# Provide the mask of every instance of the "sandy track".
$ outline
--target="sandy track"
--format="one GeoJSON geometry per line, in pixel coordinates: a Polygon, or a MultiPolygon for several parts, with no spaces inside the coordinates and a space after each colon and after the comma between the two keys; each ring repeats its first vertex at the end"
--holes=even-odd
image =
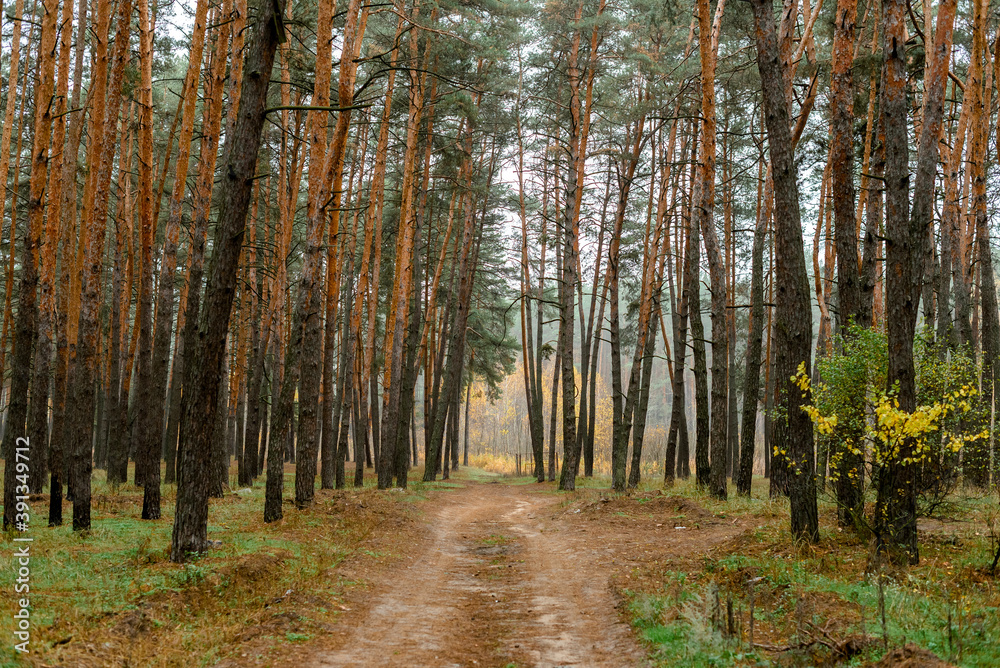
{"type": "Polygon", "coordinates": [[[426,540],[417,541],[412,552],[376,582],[369,606],[341,617],[342,631],[334,641],[334,649],[316,655],[313,666],[504,666],[510,663],[542,667],[575,666],[609,667],[642,665],[644,656],[627,626],[619,620],[609,582],[610,572],[605,546],[590,545],[580,529],[571,529],[561,520],[560,497],[531,491],[531,487],[469,483],[465,488],[441,495],[427,514],[426,540]]]}

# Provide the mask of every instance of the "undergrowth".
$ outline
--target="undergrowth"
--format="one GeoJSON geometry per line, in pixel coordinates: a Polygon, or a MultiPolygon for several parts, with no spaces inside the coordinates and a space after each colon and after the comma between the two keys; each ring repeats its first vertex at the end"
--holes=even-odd
{"type": "Polygon", "coordinates": [[[996,666],[996,639],[1000,634],[1000,588],[989,567],[995,540],[987,528],[997,500],[973,496],[950,498],[951,517],[920,521],[921,564],[909,568],[880,570],[870,565],[868,544],[836,526],[836,508],[828,501],[820,502],[821,542],[816,546],[795,545],[788,536],[787,500],[768,501],[766,480],[755,481],[754,498],[733,497],[724,502],[713,499],[685,480],[666,493],[692,499],[716,518],[738,517],[751,526],[698,559],[654,566],[625,591],[629,616],[660,666],[769,666],[870,665],[889,649],[913,643],[958,666],[979,667],[996,666]],[[731,629],[727,607],[733,609],[731,629]]]}
{"type": "MultiPolygon", "coordinates": [[[[360,582],[342,575],[339,567],[347,562],[362,570],[372,562],[392,557],[397,546],[380,538],[395,535],[408,524],[413,501],[423,498],[423,490],[451,487],[458,483],[414,484],[403,494],[376,493],[369,478],[362,490],[317,491],[315,505],[302,512],[287,504],[282,522],[263,524],[263,479],[249,489],[237,489],[211,501],[208,537],[219,544],[200,557],[182,566],[168,561],[176,487],[163,486],[162,520],[141,521],[142,490],[130,484],[109,487],[98,470],[93,481],[93,530],[82,534],[71,531],[71,504],[64,506],[64,526],[46,527],[48,496],[35,497],[32,504],[30,597],[31,627],[30,655],[17,654],[9,641],[0,646],[0,666],[64,664],[78,666],[181,666],[214,665],[230,656],[237,666],[279,655],[326,632],[342,611],[345,592],[360,582]]],[[[12,593],[15,569],[6,564],[0,572],[0,588],[12,593]]],[[[0,614],[11,620],[17,599],[10,595],[0,598],[0,614]]],[[[286,469],[285,496],[294,488],[294,469],[286,469]]],[[[13,535],[5,535],[5,554],[14,554],[13,535]]]]}

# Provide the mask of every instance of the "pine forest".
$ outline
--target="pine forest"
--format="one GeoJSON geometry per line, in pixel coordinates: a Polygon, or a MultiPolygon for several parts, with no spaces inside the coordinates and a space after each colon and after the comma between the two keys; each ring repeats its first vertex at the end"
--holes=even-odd
{"type": "Polygon", "coordinates": [[[0,425],[3,479],[0,617],[6,619],[0,666],[1000,666],[1000,311],[994,262],[1000,221],[1000,0],[140,0],[3,0],[0,21],[0,425]]]}

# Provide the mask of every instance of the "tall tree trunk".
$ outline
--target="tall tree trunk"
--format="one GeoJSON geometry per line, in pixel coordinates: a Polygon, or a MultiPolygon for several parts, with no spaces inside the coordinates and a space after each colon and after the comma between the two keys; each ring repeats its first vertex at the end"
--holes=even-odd
{"type": "MultiPolygon", "coordinates": [[[[542,354],[535,347],[532,312],[529,297],[531,290],[531,278],[528,239],[528,223],[525,199],[524,176],[524,149],[521,117],[523,69],[519,44],[518,54],[519,74],[516,125],[517,123],[518,171],[518,207],[521,231],[521,270],[519,274],[521,297],[519,304],[521,317],[522,370],[525,392],[525,399],[534,465],[534,474],[538,482],[544,482],[544,421],[540,399],[541,389],[541,377],[536,372],[535,356],[542,354]]],[[[466,418],[466,432],[469,424],[466,418]]],[[[468,465],[467,455],[464,463],[468,465]]],[[[468,412],[468,400],[465,411],[468,412]]],[[[542,341],[538,341],[539,349],[542,341]]]]}
{"type": "MultiPolygon", "coordinates": [[[[661,254],[665,208],[665,190],[662,186],[657,200],[655,228],[652,224],[655,170],[651,178],[645,238],[643,249],[642,288],[640,293],[638,325],[639,335],[634,352],[625,411],[625,434],[631,427],[632,435],[632,455],[628,483],[629,488],[637,488],[641,475],[640,471],[653,358],[655,351],[656,326],[659,321],[659,301],[662,288],[661,254]]],[[[641,151],[638,145],[633,149],[637,155],[641,151]]],[[[653,154],[657,154],[655,142],[653,154]]]]}
{"type": "MultiPolygon", "coordinates": [[[[406,143],[402,167],[401,198],[396,249],[396,268],[386,326],[385,343],[385,367],[383,382],[382,446],[378,464],[378,486],[382,489],[391,486],[398,454],[405,441],[405,433],[399,434],[401,391],[405,353],[405,337],[407,318],[418,316],[409,313],[410,293],[414,285],[414,240],[416,223],[413,205],[415,170],[420,122],[423,109],[423,80],[418,71],[408,70],[410,80],[406,143]]],[[[418,30],[412,30],[409,42],[411,57],[416,57],[418,50],[418,30]]],[[[414,20],[419,16],[419,2],[411,9],[414,20]]],[[[425,479],[433,479],[434,472],[425,469],[425,479]]]]}
{"type": "Polygon", "coordinates": [[[262,383],[264,360],[260,321],[263,298],[262,281],[257,275],[257,256],[256,252],[257,218],[259,203],[259,193],[255,191],[249,225],[247,230],[248,270],[248,284],[251,296],[248,314],[251,330],[247,364],[248,378],[246,389],[246,409],[243,465],[238,478],[240,487],[251,487],[258,471],[258,455],[260,440],[261,404],[259,399],[262,383]]]}
{"type": "MultiPolygon", "coordinates": [[[[733,204],[734,194],[732,185],[732,151],[727,142],[726,163],[723,179],[726,184],[725,191],[725,234],[724,246],[727,250],[726,259],[728,267],[727,296],[728,366],[730,377],[728,389],[727,458],[727,474],[735,483],[738,477],[740,453],[740,442],[737,385],[735,377],[736,373],[736,253],[734,235],[734,223],[733,204]]],[[[727,118],[726,135],[730,131],[727,118]]]]}
{"type": "MultiPolygon", "coordinates": [[[[883,37],[883,80],[880,105],[885,136],[886,248],[886,289],[888,353],[887,391],[894,392],[900,410],[911,412],[916,408],[913,344],[917,305],[919,301],[923,235],[925,231],[922,223],[912,222],[909,215],[909,189],[905,46],[905,3],[900,0],[884,0],[882,5],[883,37]]],[[[916,512],[915,466],[905,461],[912,456],[913,442],[906,438],[899,446],[898,453],[889,454],[879,469],[875,522],[876,544],[880,552],[887,552],[892,559],[918,562],[916,512]]]]}
{"type": "MultiPolygon", "coordinates": [[[[50,143],[54,106],[53,101],[56,55],[58,0],[43,0],[43,9],[38,64],[38,81],[35,98],[35,124],[28,207],[28,235],[36,234],[34,258],[26,254],[22,260],[22,275],[21,296],[25,295],[25,278],[34,280],[30,302],[20,302],[18,315],[20,321],[22,308],[34,309],[31,337],[36,337],[28,429],[30,460],[33,464],[30,468],[29,485],[32,492],[40,492],[45,480],[47,443],[49,374],[51,351],[51,326],[54,314],[52,287],[55,269],[57,217],[51,214],[45,220],[45,197],[48,189],[50,205],[57,194],[53,190],[48,175],[50,143]],[[41,277],[41,293],[37,301],[34,292],[41,277]]],[[[15,368],[15,373],[29,374],[29,366],[15,368]]],[[[30,350],[31,340],[20,342],[30,350]]],[[[15,462],[13,458],[6,460],[11,467],[15,462]]]]}
{"type": "MultiPolygon", "coordinates": [[[[109,190],[117,131],[117,122],[130,20],[120,18],[110,85],[106,82],[107,62],[107,40],[111,9],[98,2],[95,26],[96,44],[92,79],[95,83],[90,92],[93,101],[89,132],[92,144],[88,148],[88,157],[92,166],[88,176],[84,200],[85,215],[81,232],[81,246],[84,250],[80,282],[80,300],[75,363],[72,363],[67,388],[71,394],[73,415],[67,427],[72,433],[73,464],[72,468],[73,530],[90,530],[90,482],[93,461],[92,444],[98,359],[99,316],[108,200],[102,195],[109,190]]],[[[131,2],[125,1],[120,7],[120,17],[131,17],[131,2]]]]}
{"type": "MultiPolygon", "coordinates": [[[[973,105],[972,114],[974,122],[970,130],[973,137],[969,153],[970,200],[969,209],[974,224],[976,244],[975,259],[979,281],[980,309],[982,363],[981,394],[988,407],[993,405],[997,377],[996,368],[1000,354],[1000,323],[997,312],[997,301],[988,223],[986,183],[988,168],[987,151],[992,105],[992,83],[993,65],[989,52],[984,43],[981,54],[985,62],[983,80],[973,94],[967,85],[968,104],[973,105]]],[[[963,450],[963,471],[968,482],[982,489],[988,489],[990,478],[990,438],[969,442],[963,450]]],[[[923,220],[913,219],[911,225],[926,225],[923,220]]],[[[976,84],[970,78],[969,85],[976,84]]],[[[989,423],[988,416],[983,423],[989,423]]]]}
{"type": "MultiPolygon", "coordinates": [[[[435,480],[437,459],[442,455],[441,448],[445,432],[447,414],[452,413],[457,406],[454,401],[454,394],[460,393],[464,355],[466,330],[471,302],[476,259],[478,248],[475,227],[476,216],[475,203],[470,196],[464,212],[464,221],[458,272],[459,283],[458,292],[454,305],[454,313],[449,319],[452,323],[448,344],[448,361],[439,405],[436,409],[433,429],[425,463],[424,481],[435,480]]],[[[473,124],[469,123],[467,130],[464,150],[467,160],[471,161],[473,124]]],[[[468,176],[467,187],[471,185],[471,169],[468,176]]],[[[491,163],[490,170],[492,176],[493,167],[491,163]]]]}
{"type": "Polygon", "coordinates": [[[743,397],[743,421],[741,437],[739,469],[736,483],[738,495],[751,496],[753,464],[755,452],[756,426],[760,388],[760,372],[764,318],[763,287],[763,257],[769,221],[765,217],[759,209],[755,230],[751,258],[751,310],[746,355],[743,397]]]}
{"type": "Polygon", "coordinates": [[[244,59],[244,80],[240,97],[240,106],[233,134],[227,136],[223,152],[225,162],[220,190],[220,205],[213,257],[205,298],[205,326],[200,329],[196,347],[192,349],[191,382],[187,384],[193,397],[185,416],[187,445],[183,450],[179,471],[177,502],[171,548],[171,561],[185,561],[190,554],[204,551],[207,545],[208,489],[212,423],[217,408],[218,390],[225,351],[225,341],[238,272],[240,254],[265,116],[266,99],[277,45],[286,39],[281,18],[284,8],[283,0],[276,0],[258,5],[257,19],[244,59]]]}
{"type": "MultiPolygon", "coordinates": [[[[344,197],[342,184],[346,149],[353,103],[357,56],[360,50],[367,18],[367,9],[362,13],[360,0],[353,0],[348,4],[344,33],[344,49],[351,57],[341,58],[338,82],[338,100],[341,110],[338,115],[327,166],[327,177],[331,183],[332,194],[329,210],[333,215],[328,244],[330,249],[335,248],[340,235],[340,221],[342,217],[346,220],[348,214],[341,211],[344,197]]],[[[348,286],[344,315],[348,337],[342,342],[348,349],[343,374],[345,383],[340,390],[342,405],[340,411],[340,443],[337,448],[335,483],[339,488],[343,486],[343,457],[346,453],[354,391],[349,383],[354,374],[355,334],[358,330],[351,302],[352,286],[348,286]]],[[[299,467],[296,471],[297,502],[302,506],[312,502],[312,482],[305,483],[310,471],[315,478],[315,436],[308,432],[302,434],[311,454],[306,468],[302,468],[305,497],[299,502],[299,467]]],[[[332,255],[328,258],[327,282],[329,291],[336,280],[339,285],[342,262],[335,262],[332,255]]],[[[349,278],[352,282],[356,244],[356,224],[355,232],[351,234],[352,243],[344,242],[349,258],[349,278]]],[[[316,340],[316,358],[320,359],[319,346],[319,329],[317,325],[316,340]]],[[[327,317],[333,316],[329,308],[337,303],[330,301],[327,306],[327,317]]],[[[327,328],[327,336],[332,338],[333,329],[327,328]]],[[[332,426],[324,422],[324,428],[332,426]]],[[[321,134],[325,139],[325,129],[321,134]]],[[[362,151],[360,161],[364,159],[362,151]]],[[[327,396],[324,392],[324,404],[327,396]]]]}
{"type": "Polygon", "coordinates": [[[765,116],[774,187],[776,271],[777,388],[783,413],[775,431],[776,449],[787,451],[789,471],[789,494],[791,502],[791,529],[793,536],[811,542],[819,540],[818,514],[813,464],[813,429],[810,419],[800,408],[808,400],[791,379],[799,368],[810,369],[812,319],[799,213],[799,197],[787,100],[784,92],[789,83],[779,55],[771,0],[752,0],[758,64],[762,82],[765,116]]]}
{"type": "MultiPolygon", "coordinates": [[[[944,169],[944,193],[941,216],[942,256],[942,284],[939,288],[939,299],[937,338],[953,348],[959,345],[971,344],[971,326],[969,322],[968,285],[965,279],[965,263],[962,257],[963,250],[960,229],[960,194],[959,190],[963,161],[963,154],[972,108],[972,104],[962,104],[956,130],[944,169]],[[953,281],[953,306],[949,310],[947,282],[953,281]]],[[[977,63],[971,62],[967,81],[973,81],[976,77],[977,63]]]]}
{"type": "MultiPolygon", "coordinates": [[[[210,55],[209,70],[205,86],[204,121],[199,173],[193,199],[193,214],[194,222],[189,253],[190,269],[186,292],[187,302],[177,320],[184,319],[184,328],[175,344],[176,349],[173,385],[185,383],[189,376],[187,372],[187,358],[194,350],[200,319],[201,294],[208,226],[223,110],[223,94],[226,58],[230,22],[216,29],[216,37],[210,55]]],[[[213,496],[221,497],[223,484],[219,480],[226,438],[213,439],[213,462],[215,475],[211,476],[213,496]]],[[[145,473],[155,476],[159,465],[159,449],[154,457],[150,455],[145,473]]],[[[182,458],[187,436],[180,425],[181,437],[177,445],[177,459],[182,458]]],[[[186,404],[191,395],[182,391],[180,399],[180,412],[182,416],[187,409],[186,404]]],[[[227,1],[219,14],[228,17],[231,3],[227,1]]]]}
{"type": "MultiPolygon", "coordinates": [[[[535,341],[537,348],[534,361],[535,365],[534,373],[537,380],[537,389],[535,398],[544,458],[544,436],[545,426],[544,415],[543,340],[545,307],[543,298],[546,278],[546,264],[548,247],[549,191],[549,171],[543,163],[542,186],[542,214],[539,245],[540,245],[538,278],[535,296],[536,300],[535,341]]],[[[548,468],[548,480],[553,482],[555,474],[555,430],[552,426],[551,433],[548,468]]],[[[552,394],[553,407],[558,387],[554,379],[552,394]]],[[[539,476],[544,476],[544,468],[539,476]]],[[[555,414],[553,409],[553,424],[555,414]]]]}
{"type": "Polygon", "coordinates": [[[128,444],[127,433],[127,417],[128,395],[125,391],[129,386],[123,377],[131,375],[132,370],[127,363],[129,308],[131,300],[131,281],[135,254],[130,250],[128,263],[124,259],[126,248],[130,248],[132,241],[132,214],[130,174],[134,134],[131,128],[131,121],[134,111],[134,102],[130,108],[125,124],[128,129],[128,139],[121,166],[123,185],[119,205],[115,252],[115,265],[112,278],[113,287],[111,325],[111,346],[109,362],[109,381],[106,390],[108,412],[107,481],[125,482],[127,475],[128,444]]]}
{"type": "MultiPolygon", "coordinates": [[[[635,150],[630,153],[631,158],[618,166],[618,195],[615,217],[609,249],[606,283],[610,297],[609,329],[612,370],[612,396],[613,404],[612,427],[612,487],[617,491],[624,491],[626,483],[626,468],[631,420],[626,406],[630,407],[622,386],[621,336],[619,286],[620,266],[620,248],[629,195],[638,162],[638,149],[642,133],[641,123],[636,129],[635,150]]],[[[640,338],[636,348],[645,348],[643,341],[648,330],[640,338]]]]}
{"type": "Polygon", "coordinates": [[[722,499],[727,498],[726,481],[726,460],[728,417],[728,342],[725,267],[714,223],[716,142],[715,81],[716,51],[711,29],[709,0],[698,0],[699,46],[701,58],[701,122],[702,149],[699,174],[701,181],[701,201],[696,203],[700,230],[704,236],[706,253],[709,263],[711,286],[712,320],[712,369],[709,491],[714,497],[722,499]]]}
{"type": "Polygon", "coordinates": [[[709,413],[705,335],[701,311],[700,274],[701,217],[695,210],[700,200],[701,180],[692,175],[690,230],[688,241],[687,264],[688,305],[689,309],[693,350],[692,361],[695,391],[696,425],[695,460],[697,485],[701,488],[707,487],[710,482],[709,449],[709,413]]]}
{"type": "MultiPolygon", "coordinates": [[[[137,458],[136,480],[144,485],[149,465],[159,466],[165,412],[174,309],[174,284],[181,225],[182,208],[187,192],[187,177],[196,109],[199,74],[201,70],[207,24],[208,0],[197,0],[187,69],[184,86],[184,98],[175,174],[165,230],[155,306],[152,360],[152,374],[153,390],[148,408],[140,413],[140,421],[149,421],[138,431],[141,435],[137,448],[141,455],[137,458]]],[[[157,518],[160,512],[157,508],[154,512],[157,518]]],[[[190,318],[197,322],[197,316],[190,318]]]]}
{"type": "MultiPolygon", "coordinates": [[[[926,230],[924,246],[931,252],[931,261],[933,261],[933,218],[934,190],[944,109],[944,98],[952,49],[953,29],[957,6],[956,0],[944,0],[939,4],[937,21],[929,62],[926,67],[923,108],[914,187],[913,205],[910,214],[914,225],[920,224],[926,230]]],[[[950,276],[950,236],[942,224],[941,231],[941,272],[936,282],[938,289],[938,311],[947,311],[947,295],[950,276]]],[[[926,325],[933,328],[935,319],[925,302],[926,325]]],[[[933,297],[932,293],[924,292],[924,302],[933,297]]]]}
{"type": "MultiPolygon", "coordinates": [[[[672,196],[671,216],[675,218],[674,254],[667,276],[670,298],[672,327],[674,342],[671,412],[667,438],[664,469],[664,482],[666,486],[672,486],[674,479],[681,475],[681,443],[686,441],[687,427],[685,408],[685,362],[687,347],[688,314],[689,310],[686,254],[690,225],[683,225],[684,216],[676,200],[676,196],[672,196]]],[[[684,141],[680,155],[682,164],[686,162],[689,142],[684,141]]],[[[674,187],[675,192],[683,175],[678,169],[674,187]]]]}
{"type": "MultiPolygon", "coordinates": [[[[47,214],[56,226],[52,236],[59,239],[61,247],[56,254],[68,259],[70,243],[67,232],[65,204],[68,193],[72,191],[74,199],[71,205],[75,207],[75,183],[64,183],[66,170],[66,118],[68,91],[68,79],[71,50],[73,19],[73,2],[69,0],[63,3],[62,25],[60,32],[59,57],[57,71],[55,120],[52,141],[55,153],[50,169],[50,200],[47,214]]],[[[65,367],[58,361],[63,357],[57,355],[57,363],[52,404],[53,419],[50,439],[48,467],[50,472],[49,525],[53,526],[61,524],[64,461],[62,448],[61,417],[57,422],[56,415],[62,415],[59,405],[60,400],[64,401],[64,392],[60,388],[64,381],[65,367]]],[[[50,315],[46,316],[44,303],[47,299],[45,285],[46,279],[43,268],[41,301],[43,302],[39,332],[41,336],[47,326],[50,346],[59,338],[60,313],[56,309],[60,301],[55,294],[52,298],[50,315]],[[44,323],[48,316],[49,324],[44,323]]],[[[6,184],[6,169],[0,169],[0,176],[6,184]]],[[[12,68],[11,82],[16,80],[16,68],[12,68]]],[[[57,291],[65,293],[65,286],[54,287],[57,291]]],[[[7,148],[0,148],[0,155],[6,156],[7,148]]],[[[0,211],[3,211],[3,196],[0,194],[0,211]]],[[[55,280],[55,268],[53,264],[51,281],[55,280]]]]}
{"type": "MultiPolygon", "coordinates": [[[[39,253],[38,246],[44,223],[44,205],[51,121],[56,39],[57,0],[44,0],[38,62],[39,82],[35,97],[34,141],[32,151],[27,224],[22,249],[18,309],[14,333],[12,363],[13,368],[7,424],[4,433],[3,452],[5,461],[3,526],[5,530],[15,526],[20,531],[25,528],[16,511],[15,497],[28,493],[29,470],[23,471],[15,464],[23,455],[38,454],[38,445],[31,445],[31,438],[44,441],[47,406],[35,396],[32,401],[39,404],[38,410],[42,412],[41,433],[28,432],[28,440],[24,439],[27,418],[29,382],[32,378],[32,352],[37,326],[37,295],[39,253]]],[[[13,257],[16,222],[16,215],[12,215],[10,252],[13,257]]],[[[47,387],[48,349],[45,345],[45,377],[42,381],[47,387]]],[[[7,84],[12,88],[16,86],[16,78],[7,84]]],[[[41,465],[40,457],[36,457],[36,466],[41,465]]]]}
{"type": "MultiPolygon", "coordinates": [[[[854,32],[857,9],[857,0],[839,0],[836,12],[831,80],[831,152],[830,156],[834,214],[834,232],[837,249],[838,306],[841,336],[848,337],[851,323],[864,327],[865,323],[860,322],[861,299],[858,254],[857,225],[855,215],[853,112],[854,102],[853,72],[854,32]]],[[[860,443],[860,434],[844,434],[828,446],[839,451],[830,454],[832,460],[837,462],[836,490],[839,523],[843,526],[854,526],[863,508],[863,461],[849,442],[860,443]]]]}
{"type": "MultiPolygon", "coordinates": [[[[16,0],[13,16],[9,16],[12,24],[12,37],[8,76],[8,83],[3,125],[0,131],[0,194],[0,239],[2,239],[2,218],[6,203],[8,178],[10,167],[10,146],[17,102],[18,78],[23,7],[23,0],[16,0]]],[[[2,336],[0,336],[0,374],[5,373],[6,365],[7,334],[12,312],[12,295],[14,272],[16,216],[12,214],[8,245],[8,268],[6,272],[2,336]]],[[[20,147],[16,153],[20,156],[20,147]]],[[[3,455],[6,459],[6,449],[3,455]]]]}
{"type": "MultiPolygon", "coordinates": [[[[570,92],[569,110],[570,114],[570,126],[568,146],[568,164],[565,199],[561,216],[563,220],[563,259],[559,287],[559,323],[558,346],[560,354],[562,390],[563,448],[564,458],[559,481],[559,490],[575,490],[575,474],[578,460],[576,430],[576,388],[574,358],[574,301],[578,279],[576,273],[579,242],[579,208],[578,199],[582,182],[581,175],[584,165],[584,155],[581,145],[582,118],[580,93],[582,74],[579,62],[580,32],[579,28],[573,34],[567,70],[570,92]]],[[[581,19],[583,5],[581,1],[576,10],[575,22],[581,19]]]]}
{"type": "Polygon", "coordinates": [[[360,400],[364,409],[370,413],[371,434],[374,460],[378,461],[381,454],[381,437],[378,383],[378,364],[376,358],[374,344],[380,288],[382,240],[382,216],[385,192],[385,178],[389,129],[399,44],[404,24],[404,17],[401,12],[398,17],[397,26],[390,57],[391,68],[387,78],[385,99],[376,150],[369,205],[366,214],[366,226],[371,225],[369,221],[374,220],[374,228],[372,248],[370,292],[366,300],[368,322],[365,347],[365,360],[369,364],[367,385],[362,383],[360,400]]]}
{"type": "Polygon", "coordinates": [[[556,440],[557,426],[558,392],[559,379],[561,367],[560,352],[557,350],[553,365],[552,376],[551,406],[549,426],[550,428],[549,433],[548,482],[554,481],[556,476],[555,472],[557,464],[556,440]]]}

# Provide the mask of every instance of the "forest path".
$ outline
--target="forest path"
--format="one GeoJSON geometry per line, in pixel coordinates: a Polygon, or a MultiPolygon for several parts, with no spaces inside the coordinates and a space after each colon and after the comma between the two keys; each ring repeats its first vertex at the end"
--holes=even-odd
{"type": "Polygon", "coordinates": [[[668,534],[647,521],[588,521],[600,518],[591,509],[612,510],[597,503],[567,507],[561,503],[568,498],[525,485],[463,482],[462,488],[436,494],[424,507],[423,530],[408,554],[374,578],[370,598],[344,614],[325,649],[305,665],[320,667],[347,666],[572,666],[617,667],[645,665],[645,655],[627,624],[620,620],[611,578],[654,545],[687,554],[734,534],[737,528],[704,533],[707,545],[693,543],[694,534],[674,544],[677,534],[668,534]]]}

